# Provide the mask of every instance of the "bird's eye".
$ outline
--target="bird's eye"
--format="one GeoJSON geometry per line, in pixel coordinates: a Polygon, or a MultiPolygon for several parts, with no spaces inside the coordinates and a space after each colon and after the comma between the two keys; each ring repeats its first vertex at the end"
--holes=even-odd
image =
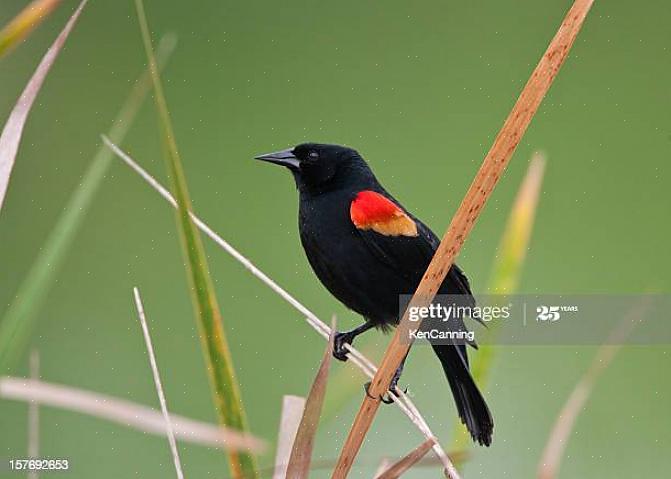
{"type": "Polygon", "coordinates": [[[308,158],[315,160],[319,158],[319,154],[315,151],[311,151],[308,156],[310,157],[308,158]]]}

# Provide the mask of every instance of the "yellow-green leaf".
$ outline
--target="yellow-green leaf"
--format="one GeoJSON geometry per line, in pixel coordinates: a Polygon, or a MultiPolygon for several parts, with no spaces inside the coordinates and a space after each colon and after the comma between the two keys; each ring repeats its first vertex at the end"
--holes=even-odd
{"type": "Polygon", "coordinates": [[[62,0],[35,0],[27,6],[11,21],[0,31],[0,57],[4,56],[10,50],[15,47],[33,30],[60,4],[62,0]]]}
{"type": "MultiPolygon", "coordinates": [[[[532,158],[523,181],[518,191],[497,251],[495,263],[491,275],[489,290],[491,294],[507,295],[512,294],[516,291],[529,244],[542,184],[546,160],[544,154],[537,152],[532,158]]],[[[494,348],[489,344],[482,345],[471,361],[471,373],[477,384],[482,388],[486,386],[488,372],[492,365],[494,354],[494,348]]],[[[469,446],[469,436],[460,423],[455,430],[452,450],[459,451],[469,446]]],[[[487,332],[490,339],[496,334],[497,323],[492,323],[487,332]]]]}
{"type": "MultiPolygon", "coordinates": [[[[153,51],[150,33],[142,0],[135,0],[136,7],[155,92],[154,96],[166,151],[165,156],[173,192],[177,203],[177,222],[181,243],[186,260],[187,271],[194,308],[219,421],[225,426],[242,431],[248,431],[247,421],[223,325],[221,316],[200,235],[190,216],[191,205],[186,181],[177,145],[167,104],[153,51]]],[[[255,458],[251,454],[234,451],[228,451],[229,464],[232,476],[236,478],[250,478],[259,477],[255,458]]]]}

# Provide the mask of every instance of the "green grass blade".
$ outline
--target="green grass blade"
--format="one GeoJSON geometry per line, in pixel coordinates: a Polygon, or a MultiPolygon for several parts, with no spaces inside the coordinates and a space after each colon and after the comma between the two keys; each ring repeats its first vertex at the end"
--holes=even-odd
{"type": "MultiPolygon", "coordinates": [[[[516,292],[527,252],[535,219],[535,215],[540,195],[544,175],[546,159],[543,153],[537,152],[532,158],[523,181],[519,189],[498,249],[494,266],[491,275],[488,289],[490,293],[506,296],[516,292]]],[[[482,385],[486,384],[493,357],[493,348],[489,345],[483,345],[472,361],[471,368],[473,376],[477,383],[482,385]]],[[[490,336],[496,334],[498,323],[494,323],[490,327],[488,332],[490,336]]]]}
{"type": "MultiPolygon", "coordinates": [[[[167,164],[173,192],[177,202],[177,221],[181,242],[186,259],[188,277],[201,340],[203,347],[214,398],[215,406],[220,422],[225,426],[244,431],[248,429],[238,384],[235,375],[230,352],[223,327],[222,320],[199,232],[190,218],[191,205],[186,182],[173,130],[169,112],[155,60],[144,7],[142,0],[135,0],[136,7],[153,82],[155,93],[154,97],[162,130],[162,138],[165,143],[167,164]]],[[[233,478],[258,477],[258,471],[255,459],[251,454],[232,451],[228,451],[229,463],[233,478]]]]}
{"type": "MultiPolygon", "coordinates": [[[[509,295],[515,293],[520,278],[534,223],[536,210],[539,199],[546,161],[543,153],[536,153],[532,158],[523,181],[519,189],[499,246],[491,275],[488,289],[491,294],[509,295]]],[[[494,349],[490,344],[481,345],[471,362],[471,372],[476,382],[481,388],[485,387],[494,357],[494,349]]],[[[454,440],[451,450],[459,451],[469,446],[470,439],[468,433],[459,423],[453,436],[454,440]]],[[[492,322],[487,333],[490,338],[495,335],[498,323],[492,322]]]]}
{"type": "MultiPolygon", "coordinates": [[[[7,310],[0,325],[0,371],[5,371],[13,367],[19,355],[24,351],[34,327],[36,316],[53,284],[54,279],[86,215],[110,165],[114,155],[109,149],[101,145],[84,175],[82,181],[72,195],[33,263],[27,275],[22,282],[14,299],[7,310]]],[[[151,86],[150,73],[146,70],[138,80],[119,112],[109,132],[109,136],[119,141],[124,138],[151,86]]],[[[176,41],[174,36],[166,36],[161,42],[158,53],[159,63],[163,66],[174,49],[176,41]]]]}
{"type": "Polygon", "coordinates": [[[19,13],[16,17],[0,30],[0,58],[2,57],[15,47],[33,30],[60,4],[62,0],[34,0],[19,13]]]}

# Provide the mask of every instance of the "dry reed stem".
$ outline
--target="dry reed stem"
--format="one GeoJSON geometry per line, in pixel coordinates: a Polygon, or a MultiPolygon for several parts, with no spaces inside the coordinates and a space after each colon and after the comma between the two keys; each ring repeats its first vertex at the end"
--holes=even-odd
{"type": "MultiPolygon", "coordinates": [[[[532,157],[523,180],[519,188],[496,253],[496,258],[488,285],[489,294],[508,295],[515,293],[529,246],[544,175],[546,160],[545,154],[536,151],[532,157]]],[[[488,344],[481,344],[479,350],[470,363],[470,369],[472,377],[481,388],[486,389],[490,370],[494,361],[496,348],[492,343],[497,333],[500,323],[490,323],[486,333],[488,344]]],[[[459,422],[455,424],[452,443],[450,450],[463,450],[468,448],[471,441],[470,435],[464,426],[459,422]]],[[[505,299],[501,298],[498,302],[505,303],[505,299]]],[[[459,463],[454,463],[458,467],[459,463]]]]}
{"type": "MultiPolygon", "coordinates": [[[[389,345],[376,375],[356,417],[341,453],[339,460],[332,477],[336,479],[345,479],[352,466],[355,458],[371,425],[380,403],[379,398],[385,393],[398,366],[409,350],[410,345],[401,342],[401,331],[406,330],[409,323],[408,312],[411,307],[426,306],[433,299],[494,188],[504,171],[517,146],[566,57],[594,0],[576,0],[528,81],[485,158],[482,165],[451,222],[398,327],[389,345]]],[[[455,468],[450,466],[445,472],[453,479],[459,477],[455,468]]],[[[419,328],[418,322],[413,327],[419,328]]]]}
{"type": "Polygon", "coordinates": [[[625,316],[621,322],[614,328],[606,342],[599,349],[588,369],[572,391],[557,418],[549,436],[539,462],[537,475],[538,479],[553,479],[557,477],[562,456],[578,416],[583,411],[597,380],[601,374],[610,364],[620,349],[621,345],[633,330],[643,319],[643,315],[649,304],[645,303],[625,316]]]}
{"type": "Polygon", "coordinates": [[[423,458],[433,446],[434,440],[426,440],[414,450],[392,465],[376,478],[379,479],[396,479],[406,472],[423,458]]]}
{"type": "Polygon", "coordinates": [[[161,408],[163,418],[176,472],[178,479],[184,479],[183,472],[175,438],[174,430],[170,418],[168,411],[164,392],[161,381],[156,359],[152,343],[139,290],[136,286],[133,290],[134,299],[148,354],[153,377],[161,408]]]}
{"type": "MultiPolygon", "coordinates": [[[[240,263],[253,275],[260,280],[303,315],[308,324],[327,341],[331,333],[331,329],[313,313],[291,295],[215,232],[194,213],[190,212],[191,218],[195,225],[219,246],[240,263]]],[[[176,209],[177,203],[171,193],[128,155],[103,135],[103,142],[121,159],[176,209]]],[[[427,439],[435,439],[435,436],[422,416],[410,399],[397,387],[397,397],[391,394],[391,398],[427,439]]],[[[376,365],[350,345],[346,345],[350,362],[359,368],[371,380],[377,371],[376,365]]],[[[444,467],[448,467],[451,463],[448,456],[437,441],[433,447],[434,452],[444,467]]]]}
{"type": "MultiPolygon", "coordinates": [[[[29,402],[33,401],[41,405],[45,405],[88,415],[109,421],[147,433],[162,436],[166,435],[165,421],[161,413],[155,409],[111,396],[57,384],[15,377],[1,377],[0,382],[0,398],[29,402]]],[[[176,437],[183,441],[210,447],[261,452],[266,448],[265,442],[249,434],[245,434],[231,429],[187,418],[174,414],[170,415],[176,437]]]]}
{"type": "Polygon", "coordinates": [[[334,336],[336,331],[336,320],[334,315],[331,325],[331,334],[321,359],[320,366],[315,377],[308,395],[302,417],[298,428],[287,468],[287,477],[293,479],[306,479],[309,475],[315,438],[320,418],[326,390],[333,349],[334,336]]]}
{"type": "Polygon", "coordinates": [[[287,467],[300,422],[302,417],[305,406],[305,398],[299,396],[285,395],[283,400],[275,460],[275,467],[273,473],[273,479],[283,479],[286,477],[287,467]]]}

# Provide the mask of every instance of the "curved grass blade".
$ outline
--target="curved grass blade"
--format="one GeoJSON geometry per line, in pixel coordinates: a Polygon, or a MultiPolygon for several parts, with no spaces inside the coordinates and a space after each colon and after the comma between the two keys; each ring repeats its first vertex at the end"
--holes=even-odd
{"type": "Polygon", "coordinates": [[[11,21],[0,31],[0,58],[14,48],[52,12],[63,0],[35,0],[27,6],[11,21]]]}
{"type": "MultiPolygon", "coordinates": [[[[167,104],[153,51],[149,28],[142,0],[136,0],[135,4],[154,88],[154,97],[162,132],[162,138],[165,144],[167,166],[177,204],[177,223],[182,247],[185,257],[190,288],[214,399],[219,421],[226,426],[245,432],[248,428],[238,383],[235,375],[230,351],[223,326],[221,316],[200,235],[190,216],[191,205],[186,181],[177,145],[167,104]]],[[[228,456],[231,472],[234,478],[249,478],[258,477],[258,470],[255,459],[251,454],[229,451],[228,456]]]]}
{"type": "MultiPolygon", "coordinates": [[[[101,145],[84,175],[55,224],[22,282],[14,299],[7,310],[0,325],[0,371],[6,371],[14,366],[18,357],[24,349],[33,330],[36,316],[53,284],[54,279],[79,229],[108,170],[114,155],[109,149],[101,145]]],[[[145,71],[138,79],[115,119],[108,135],[120,142],[124,138],[142,104],[151,85],[148,71],[145,71]]],[[[164,66],[176,46],[176,36],[167,34],[160,42],[157,55],[160,66],[164,66]]]]}
{"type": "Polygon", "coordinates": [[[27,117],[49,71],[56,59],[88,0],[83,0],[72,15],[61,32],[46,53],[25,88],[10,115],[0,137],[0,211],[1,211],[9,181],[27,117]]]}
{"type": "Polygon", "coordinates": [[[335,317],[330,328],[332,332],[323,355],[321,363],[306,401],[305,407],[292,449],[287,470],[286,478],[303,479],[309,476],[313,447],[325,394],[332,353],[335,330],[335,317]]]}

